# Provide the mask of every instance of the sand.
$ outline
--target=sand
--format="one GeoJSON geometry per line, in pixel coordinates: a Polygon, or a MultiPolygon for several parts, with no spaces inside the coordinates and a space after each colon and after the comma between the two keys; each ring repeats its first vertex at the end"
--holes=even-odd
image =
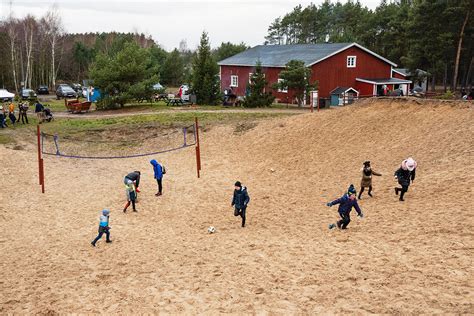
{"type": "Polygon", "coordinates": [[[42,195],[38,186],[36,152],[33,144],[24,144],[24,151],[0,145],[0,160],[4,178],[0,200],[0,314],[115,313],[215,314],[220,313],[247,314],[387,313],[394,314],[472,314],[474,310],[473,237],[474,140],[473,107],[461,104],[384,101],[366,101],[349,107],[264,121],[246,131],[234,126],[205,126],[202,136],[203,171],[201,180],[196,178],[193,148],[154,157],[167,166],[163,197],[155,197],[156,188],[148,158],[98,161],[45,158],[46,194],[42,195]],[[374,198],[364,195],[360,203],[366,217],[358,221],[354,211],[348,231],[328,230],[327,225],[337,220],[337,209],[325,207],[326,202],[340,196],[351,182],[359,189],[361,163],[368,159],[383,176],[374,178],[374,198]],[[393,173],[403,159],[410,155],[418,161],[417,177],[402,204],[395,195],[393,173]],[[136,213],[121,211],[124,201],[122,178],[128,171],[142,170],[142,191],[136,213]],[[248,226],[242,229],[230,206],[233,184],[238,179],[247,186],[252,199],[248,211],[248,226]],[[101,208],[111,208],[112,245],[100,240],[95,249],[90,244],[96,232],[101,208]],[[208,235],[207,228],[212,225],[218,231],[208,235]]]}

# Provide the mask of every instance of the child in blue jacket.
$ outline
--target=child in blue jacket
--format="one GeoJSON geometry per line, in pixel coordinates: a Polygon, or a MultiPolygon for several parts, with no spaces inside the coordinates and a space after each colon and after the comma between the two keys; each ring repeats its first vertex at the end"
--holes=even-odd
{"type": "Polygon", "coordinates": [[[341,229],[346,229],[351,220],[350,217],[350,213],[353,207],[357,210],[358,216],[362,218],[363,214],[358,204],[356,196],[356,190],[352,183],[348,189],[347,193],[340,198],[326,204],[329,207],[339,204],[338,212],[341,218],[336,224],[330,224],[329,229],[335,228],[336,226],[341,229]]]}
{"type": "Polygon", "coordinates": [[[157,181],[158,187],[158,192],[154,195],[157,196],[161,196],[162,194],[162,182],[163,176],[165,173],[166,172],[163,166],[158,163],[155,159],[154,159],[150,161],[150,163],[153,167],[154,173],[154,177],[157,181]]]}
{"type": "Polygon", "coordinates": [[[100,215],[100,220],[98,232],[99,233],[97,237],[91,242],[92,246],[96,247],[96,242],[101,239],[104,233],[106,234],[106,242],[111,244],[112,240],[110,240],[110,232],[109,221],[110,211],[106,209],[103,209],[101,217],[100,215]]]}

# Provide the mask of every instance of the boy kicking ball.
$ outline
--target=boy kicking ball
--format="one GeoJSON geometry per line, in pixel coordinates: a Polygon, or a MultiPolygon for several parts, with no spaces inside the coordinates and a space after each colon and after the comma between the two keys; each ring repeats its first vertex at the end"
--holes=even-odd
{"type": "Polygon", "coordinates": [[[353,207],[355,208],[360,218],[363,218],[363,214],[358,204],[356,197],[356,191],[353,185],[351,184],[348,189],[347,193],[340,198],[326,204],[329,207],[339,204],[338,212],[341,218],[336,224],[330,224],[329,229],[335,228],[336,226],[341,229],[346,229],[349,224],[351,220],[350,217],[350,213],[353,207]]]}

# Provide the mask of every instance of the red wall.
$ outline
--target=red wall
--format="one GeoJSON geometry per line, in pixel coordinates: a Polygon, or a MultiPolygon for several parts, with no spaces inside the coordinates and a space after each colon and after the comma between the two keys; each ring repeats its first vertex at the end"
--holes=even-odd
{"type": "Polygon", "coordinates": [[[393,76],[393,78],[402,79],[406,79],[406,77],[396,72],[392,72],[393,76]]]}
{"type": "Polygon", "coordinates": [[[357,81],[354,88],[358,90],[359,91],[359,95],[360,97],[365,96],[372,96],[374,93],[374,85],[372,84],[361,82],[357,81]]]}
{"type": "MultiPolygon", "coordinates": [[[[331,91],[337,87],[352,87],[356,88],[356,78],[391,78],[391,65],[360,49],[356,47],[352,47],[323,61],[312,66],[312,74],[311,81],[319,80],[319,95],[325,98],[329,97],[331,91]],[[347,68],[347,56],[357,56],[356,61],[356,68],[347,68]]],[[[364,93],[360,92],[361,96],[364,93]]]]}
{"type": "MultiPolygon", "coordinates": [[[[312,71],[311,82],[319,81],[319,96],[323,98],[328,98],[331,91],[337,87],[352,87],[358,89],[363,89],[359,95],[364,95],[373,94],[372,85],[369,89],[365,84],[356,83],[356,78],[391,78],[391,65],[356,47],[352,47],[344,51],[312,66],[312,71]],[[347,68],[347,56],[357,56],[355,68],[347,68]]],[[[233,89],[234,93],[239,96],[244,96],[246,87],[247,87],[250,73],[254,72],[254,67],[242,66],[221,66],[221,90],[229,88],[230,84],[230,75],[237,75],[239,78],[239,86],[233,89]]],[[[292,102],[293,93],[280,93],[271,89],[271,85],[277,82],[279,72],[284,68],[265,68],[264,66],[263,70],[266,75],[266,79],[268,83],[268,91],[272,91],[275,97],[285,102],[287,98],[292,102]]]]}

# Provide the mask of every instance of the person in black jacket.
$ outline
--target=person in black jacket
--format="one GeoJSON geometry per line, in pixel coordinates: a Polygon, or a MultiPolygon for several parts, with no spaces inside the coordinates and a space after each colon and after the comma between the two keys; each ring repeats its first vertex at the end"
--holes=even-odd
{"type": "Polygon", "coordinates": [[[241,182],[237,181],[235,184],[235,188],[231,205],[235,208],[234,211],[234,216],[241,216],[242,220],[242,227],[245,227],[246,217],[246,212],[247,206],[250,200],[247,190],[247,188],[242,186],[241,182]]]}
{"type": "Polygon", "coordinates": [[[417,164],[413,158],[410,157],[402,162],[401,166],[395,173],[395,178],[401,186],[401,188],[395,186],[395,191],[396,195],[400,195],[399,201],[404,201],[404,196],[408,189],[411,181],[412,184],[415,178],[415,175],[417,164]]]}
{"type": "Polygon", "coordinates": [[[335,228],[336,226],[341,229],[346,229],[349,224],[351,220],[350,215],[352,208],[356,208],[355,209],[358,215],[361,219],[364,216],[358,204],[356,197],[356,190],[353,184],[351,184],[348,189],[346,194],[345,194],[340,198],[325,204],[329,207],[339,204],[338,210],[341,220],[337,221],[336,224],[330,224],[329,229],[335,228]]]}
{"type": "Polygon", "coordinates": [[[125,176],[124,180],[124,184],[127,185],[129,182],[129,180],[133,182],[135,187],[135,191],[138,193],[140,192],[139,187],[141,172],[139,171],[133,171],[125,176]]]}

